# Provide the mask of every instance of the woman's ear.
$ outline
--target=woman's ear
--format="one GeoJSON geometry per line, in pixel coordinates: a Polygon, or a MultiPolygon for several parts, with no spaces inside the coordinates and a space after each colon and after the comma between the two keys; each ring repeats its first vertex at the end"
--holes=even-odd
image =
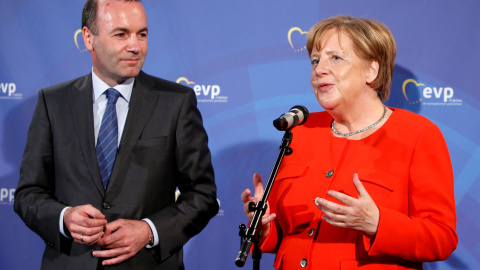
{"type": "Polygon", "coordinates": [[[366,80],[369,85],[371,83],[377,78],[379,70],[379,65],[378,61],[374,60],[373,61],[372,60],[367,68],[366,80]]]}

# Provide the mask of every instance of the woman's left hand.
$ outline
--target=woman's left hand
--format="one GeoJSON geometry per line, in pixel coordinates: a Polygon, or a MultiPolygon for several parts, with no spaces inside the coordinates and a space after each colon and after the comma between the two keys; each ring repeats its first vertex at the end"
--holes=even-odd
{"type": "Polygon", "coordinates": [[[363,232],[373,238],[376,234],[379,221],[379,210],[375,203],[366,190],[359,179],[358,174],[353,174],[353,181],[358,193],[358,199],[354,198],[342,193],[331,190],[327,191],[327,195],[338,200],[344,204],[343,205],[332,202],[322,198],[316,198],[315,203],[319,209],[325,214],[321,218],[330,224],[338,227],[347,228],[358,230],[363,232]]]}

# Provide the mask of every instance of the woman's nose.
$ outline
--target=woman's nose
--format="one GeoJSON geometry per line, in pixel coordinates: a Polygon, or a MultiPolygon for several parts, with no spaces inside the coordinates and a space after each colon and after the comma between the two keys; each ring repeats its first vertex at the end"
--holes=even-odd
{"type": "Polygon", "coordinates": [[[327,74],[328,69],[324,62],[324,61],[319,60],[317,64],[314,66],[314,70],[312,71],[316,74],[315,75],[320,77],[321,76],[327,74]]]}

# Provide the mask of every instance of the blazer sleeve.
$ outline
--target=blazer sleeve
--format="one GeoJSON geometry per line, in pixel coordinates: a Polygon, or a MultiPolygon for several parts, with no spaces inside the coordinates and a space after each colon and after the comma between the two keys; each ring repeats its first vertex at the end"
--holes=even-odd
{"type": "MultiPolygon", "coordinates": [[[[456,233],[456,220],[453,176],[452,167],[446,143],[439,129],[431,123],[420,135],[414,150],[410,165],[408,202],[410,214],[406,215],[395,210],[379,206],[380,214],[380,219],[375,240],[369,250],[369,255],[390,255],[397,256],[410,261],[427,261],[446,260],[456,247],[458,242],[458,237],[456,233]]],[[[364,236],[364,242],[368,248],[369,239],[364,236]]]]}
{"type": "Polygon", "coordinates": [[[61,242],[67,240],[65,237],[61,236],[59,228],[59,219],[61,211],[66,205],[59,203],[54,196],[55,188],[55,178],[53,154],[53,139],[46,101],[43,89],[38,94],[38,101],[29,129],[27,137],[27,142],[20,170],[20,179],[15,193],[14,208],[15,211],[31,230],[38,234],[48,245],[60,252],[61,246],[61,242]]]}
{"type": "Polygon", "coordinates": [[[211,155],[208,146],[208,138],[202,122],[201,115],[197,107],[195,93],[190,90],[184,97],[178,116],[176,132],[175,161],[177,169],[176,178],[180,194],[175,203],[148,217],[155,225],[159,238],[159,245],[155,248],[159,248],[160,254],[162,260],[178,252],[189,239],[200,232],[218,212],[219,208],[216,198],[216,188],[213,169],[211,162],[211,155]]]}

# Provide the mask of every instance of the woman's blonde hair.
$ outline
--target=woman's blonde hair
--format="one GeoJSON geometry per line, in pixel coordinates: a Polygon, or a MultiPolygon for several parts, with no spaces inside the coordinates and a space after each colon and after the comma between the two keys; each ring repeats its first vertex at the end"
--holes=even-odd
{"type": "Polygon", "coordinates": [[[379,65],[378,77],[369,85],[377,91],[377,95],[383,103],[389,97],[395,63],[396,49],[395,41],[391,32],[384,24],[373,20],[362,18],[355,18],[348,16],[335,16],[323,20],[314,25],[309,31],[307,38],[307,49],[310,57],[314,46],[317,50],[321,50],[321,45],[326,32],[331,29],[335,29],[340,33],[344,33],[350,37],[354,45],[355,52],[361,57],[368,61],[377,61],[379,65]]]}

